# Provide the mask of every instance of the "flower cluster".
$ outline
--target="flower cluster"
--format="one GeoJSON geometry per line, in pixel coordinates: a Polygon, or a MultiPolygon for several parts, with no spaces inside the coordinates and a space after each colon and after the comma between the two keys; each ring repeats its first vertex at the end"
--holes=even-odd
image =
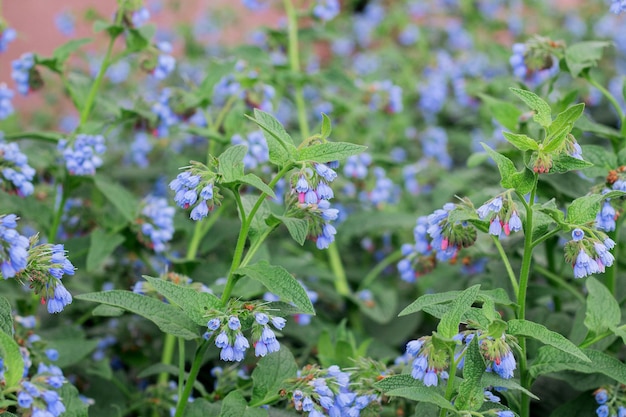
{"type": "Polygon", "coordinates": [[[623,12],[626,12],[626,0],[611,0],[610,11],[612,13],[617,15],[623,12]]]}
{"type": "Polygon", "coordinates": [[[261,130],[257,130],[249,133],[245,138],[239,134],[235,134],[231,139],[231,143],[234,145],[244,144],[248,147],[248,151],[244,157],[243,162],[246,169],[254,169],[265,162],[269,161],[269,149],[265,138],[261,130]]]}
{"type": "Polygon", "coordinates": [[[347,158],[343,170],[345,176],[349,178],[360,179],[365,179],[368,173],[368,168],[372,163],[372,158],[370,154],[365,152],[358,155],[354,155],[347,158]]]}
{"type": "Polygon", "coordinates": [[[172,90],[168,88],[164,88],[161,92],[156,102],[152,105],[151,110],[157,117],[157,126],[154,132],[155,137],[162,137],[167,136],[170,127],[174,126],[180,122],[180,117],[171,109],[170,101],[172,94],[172,90]]]}
{"type": "Polygon", "coordinates": [[[14,214],[0,215],[0,272],[5,280],[6,279],[14,277],[26,268],[28,261],[28,249],[30,244],[28,238],[19,234],[16,229],[18,217],[14,214]]]}
{"type": "Polygon", "coordinates": [[[201,172],[198,168],[190,167],[191,168],[177,175],[175,179],[170,182],[169,187],[176,193],[174,199],[178,206],[185,209],[195,205],[190,214],[192,220],[200,220],[208,215],[209,211],[213,208],[216,201],[219,203],[219,195],[217,190],[214,186],[214,179],[208,171],[201,172]]]}
{"type": "Polygon", "coordinates": [[[27,95],[31,88],[31,77],[35,63],[35,59],[33,53],[24,53],[19,59],[12,61],[12,71],[11,75],[16,84],[17,91],[23,95],[27,95]]]}
{"type": "Polygon", "coordinates": [[[166,199],[149,195],[142,202],[142,207],[140,216],[136,221],[140,228],[140,239],[156,252],[163,252],[166,248],[166,244],[172,239],[174,232],[174,226],[173,222],[175,211],[174,207],[169,206],[166,199]]]}
{"type": "Polygon", "coordinates": [[[131,20],[133,27],[138,28],[143,26],[148,23],[151,16],[148,8],[144,7],[140,7],[139,9],[135,10],[131,14],[131,20]]]}
{"type": "Polygon", "coordinates": [[[338,163],[333,162],[329,164],[315,163],[302,169],[292,177],[291,184],[292,188],[291,195],[297,198],[293,203],[298,213],[309,220],[309,233],[315,241],[318,249],[327,249],[335,239],[336,229],[330,222],[336,220],[339,213],[338,209],[331,208],[329,200],[334,197],[334,193],[329,184],[338,176],[331,166],[337,167],[338,163]]]}
{"type": "Polygon", "coordinates": [[[32,183],[35,174],[35,170],[28,164],[28,159],[26,155],[22,153],[16,143],[4,143],[0,132],[0,187],[10,193],[15,193],[23,198],[30,195],[34,192],[34,187],[32,183]]]}
{"type": "Polygon", "coordinates": [[[428,216],[422,216],[417,219],[417,223],[413,231],[415,243],[402,245],[401,251],[405,257],[396,265],[403,281],[414,282],[418,273],[415,269],[417,265],[421,266],[426,273],[434,267],[436,261],[450,261],[454,259],[462,248],[470,246],[475,242],[477,236],[476,229],[465,222],[450,222],[448,218],[450,213],[458,206],[452,203],[446,203],[442,209],[438,209],[428,216]]]}
{"type": "Polygon", "coordinates": [[[513,54],[509,60],[514,75],[531,85],[538,85],[557,74],[559,70],[558,60],[553,57],[550,50],[558,46],[555,42],[552,42],[548,39],[540,37],[531,38],[526,44],[515,43],[512,48],[513,54]]]}
{"type": "Polygon", "coordinates": [[[499,237],[503,234],[507,236],[512,232],[519,232],[522,228],[522,223],[517,210],[515,203],[511,200],[510,196],[507,192],[506,194],[497,196],[487,202],[477,209],[477,214],[481,220],[487,220],[490,222],[489,233],[494,236],[499,237]]]}
{"type": "Polygon", "coordinates": [[[340,5],[338,0],[317,0],[313,8],[313,16],[325,22],[333,19],[339,14],[340,10],[340,5]]]}
{"type": "Polygon", "coordinates": [[[601,232],[595,232],[588,229],[589,237],[581,228],[577,228],[572,231],[572,240],[566,243],[564,251],[566,261],[572,264],[575,278],[582,278],[589,275],[605,272],[605,267],[610,267],[613,263],[615,258],[609,251],[615,246],[615,242],[607,236],[601,232]]]}
{"type": "Polygon", "coordinates": [[[168,75],[174,71],[176,65],[176,61],[174,57],[170,55],[172,51],[172,45],[168,42],[159,42],[157,45],[157,49],[161,52],[158,56],[156,60],[156,65],[152,70],[152,74],[157,80],[161,80],[165,79],[168,75]]]}
{"type": "Polygon", "coordinates": [[[150,135],[146,131],[142,130],[137,130],[134,135],[134,139],[130,147],[130,157],[133,163],[142,168],[148,167],[149,163],[148,155],[153,148],[153,146],[150,140],[150,135]]]}
{"type": "Polygon", "coordinates": [[[101,135],[96,135],[78,134],[73,142],[62,140],[58,142],[58,149],[62,154],[65,161],[66,167],[70,174],[79,176],[94,175],[97,168],[101,166],[103,162],[100,156],[106,151],[105,138],[101,135]]]}
{"type": "Polygon", "coordinates": [[[49,313],[60,313],[66,306],[72,302],[72,296],[62,283],[62,279],[63,275],[74,275],[75,269],[71,261],[67,258],[66,253],[62,244],[44,244],[36,246],[37,239],[35,236],[28,254],[28,266],[27,273],[18,274],[16,278],[21,281],[30,281],[30,286],[36,294],[41,294],[42,304],[47,303],[47,309],[49,313]]]}
{"type": "Polygon", "coordinates": [[[440,350],[436,349],[432,342],[432,336],[424,336],[422,338],[408,342],[406,346],[406,354],[413,358],[411,375],[414,379],[421,380],[425,386],[437,386],[440,379],[443,381],[448,379],[449,375],[447,371],[450,359],[448,353],[444,350],[440,350]]]}
{"type": "Polygon", "coordinates": [[[14,111],[14,109],[11,101],[14,95],[13,90],[9,89],[6,83],[0,83],[0,120],[3,120],[9,117],[14,111]]]}
{"type": "Polygon", "coordinates": [[[282,330],[287,322],[284,318],[268,314],[267,310],[260,306],[249,304],[240,309],[231,307],[230,312],[235,313],[229,316],[223,315],[210,319],[207,324],[208,331],[205,335],[206,339],[219,331],[215,339],[215,346],[221,350],[220,359],[226,361],[243,361],[246,351],[251,345],[242,332],[242,319],[245,323],[250,322],[253,344],[256,357],[263,357],[270,353],[280,351],[280,345],[273,330],[269,326],[270,322],[276,330],[282,330]]]}
{"type": "Polygon", "coordinates": [[[299,374],[297,388],[293,391],[292,399],[295,410],[308,413],[308,417],[341,416],[359,417],[361,412],[373,403],[377,403],[381,400],[378,395],[371,393],[358,393],[359,386],[351,383],[352,374],[342,371],[338,366],[334,365],[325,370],[309,367],[299,374]]]}
{"type": "Polygon", "coordinates": [[[49,416],[58,417],[64,413],[66,409],[61,398],[56,390],[61,388],[66,381],[61,369],[54,365],[47,365],[41,362],[38,367],[37,373],[28,380],[23,380],[20,385],[17,395],[17,404],[23,413],[31,412],[32,416],[39,417],[49,416]]]}
{"type": "Polygon", "coordinates": [[[0,53],[5,52],[7,48],[9,43],[15,40],[17,36],[17,32],[12,28],[4,27],[5,28],[0,28],[0,53]]]}
{"type": "Polygon", "coordinates": [[[623,385],[618,387],[610,386],[599,388],[593,392],[594,398],[599,407],[595,410],[598,417],[626,417],[626,390],[623,385]]]}

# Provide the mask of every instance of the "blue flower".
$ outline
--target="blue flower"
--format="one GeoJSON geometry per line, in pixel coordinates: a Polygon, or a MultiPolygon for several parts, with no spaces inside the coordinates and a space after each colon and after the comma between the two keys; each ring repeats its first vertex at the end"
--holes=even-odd
{"type": "Polygon", "coordinates": [[[9,89],[6,83],[0,83],[0,120],[3,120],[9,117],[14,111],[13,105],[12,105],[11,101],[14,95],[13,90],[9,89]]]}
{"type": "Polygon", "coordinates": [[[85,176],[86,175],[94,175],[97,168],[101,166],[103,162],[100,156],[106,151],[105,141],[103,135],[93,135],[79,134],[71,144],[66,140],[59,141],[58,145],[58,149],[62,154],[66,164],[66,167],[71,175],[85,176]]]}
{"type": "Polygon", "coordinates": [[[24,270],[27,266],[28,250],[30,244],[28,239],[24,236],[20,235],[15,229],[17,226],[17,216],[13,214],[0,216],[0,272],[4,279],[12,278],[24,270]]]}
{"type": "Polygon", "coordinates": [[[19,59],[12,61],[12,67],[11,78],[15,81],[17,90],[21,95],[27,95],[30,90],[30,76],[31,70],[35,63],[34,55],[31,53],[26,53],[21,55],[19,59]]]}
{"type": "Polygon", "coordinates": [[[598,389],[595,393],[594,397],[596,401],[599,405],[603,405],[607,402],[609,398],[608,393],[605,389],[598,389]]]}
{"type": "Polygon", "coordinates": [[[583,231],[581,229],[577,228],[572,231],[572,237],[573,241],[579,241],[583,239],[585,235],[583,231]]]}
{"type": "Polygon", "coordinates": [[[67,290],[60,281],[57,282],[53,292],[52,296],[48,295],[47,305],[47,309],[49,313],[58,313],[62,311],[64,307],[72,302],[72,298],[71,294],[67,290]]]}
{"type": "Polygon", "coordinates": [[[596,411],[598,417],[609,417],[610,410],[608,406],[609,405],[604,404],[597,408],[596,411]]]}
{"type": "Polygon", "coordinates": [[[317,0],[313,8],[313,15],[317,18],[323,21],[328,21],[333,19],[339,14],[340,10],[340,5],[338,0],[317,0]]]}
{"type": "Polygon", "coordinates": [[[36,171],[28,164],[28,159],[26,155],[22,153],[16,143],[6,143],[2,140],[2,136],[0,132],[0,168],[0,187],[11,193],[15,193],[23,198],[30,195],[35,191],[32,182],[36,171]]]}
{"type": "Polygon", "coordinates": [[[148,239],[148,245],[153,248],[155,252],[163,252],[166,248],[166,244],[172,239],[174,232],[174,226],[173,222],[175,211],[174,207],[169,206],[166,199],[149,195],[142,202],[143,206],[141,213],[142,218],[141,229],[142,235],[148,239]]]}
{"type": "Polygon", "coordinates": [[[9,43],[16,39],[17,35],[16,31],[12,28],[8,28],[4,27],[0,32],[0,53],[5,52],[7,48],[9,43]]]}

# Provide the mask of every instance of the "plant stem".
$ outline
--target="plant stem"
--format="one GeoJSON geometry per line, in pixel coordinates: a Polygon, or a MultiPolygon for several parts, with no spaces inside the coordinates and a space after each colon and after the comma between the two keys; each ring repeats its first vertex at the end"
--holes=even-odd
{"type": "Polygon", "coordinates": [[[619,104],[613,95],[601,84],[591,77],[590,72],[583,76],[590,84],[601,92],[608,101],[609,101],[616,111],[618,115],[621,123],[624,119],[624,114],[619,104]]]}
{"type": "Polygon", "coordinates": [[[565,289],[577,299],[581,304],[585,304],[585,299],[583,295],[573,286],[569,284],[562,278],[548,269],[540,265],[535,264],[532,268],[545,277],[550,281],[565,289]]]}
{"type": "MultiPolygon", "coordinates": [[[[456,375],[456,371],[458,363],[454,358],[454,353],[453,349],[449,349],[449,354],[451,359],[452,359],[450,367],[449,377],[447,383],[445,395],[446,400],[450,401],[454,392],[454,382],[456,375]]],[[[447,409],[441,408],[439,416],[444,417],[447,415],[447,409]]],[[[460,356],[458,360],[460,360],[460,356]]]]}
{"type": "Polygon", "coordinates": [[[43,142],[47,142],[55,144],[59,142],[61,135],[55,132],[42,132],[38,131],[26,132],[19,131],[21,132],[17,132],[4,135],[4,139],[8,140],[25,139],[29,139],[38,140],[43,142]]]}
{"type": "Polygon", "coordinates": [[[332,270],[335,277],[334,283],[337,293],[343,296],[347,296],[351,294],[351,291],[338,249],[335,241],[327,248],[330,265],[332,270]]]}
{"type": "MultiPolygon", "coordinates": [[[[619,262],[615,261],[611,267],[607,268],[606,275],[606,285],[609,290],[614,297],[616,297],[617,274],[618,272],[618,263],[619,262]]],[[[624,215],[617,217],[616,223],[615,230],[609,233],[609,237],[615,242],[615,246],[613,250],[613,255],[615,259],[619,259],[619,231],[621,227],[624,220],[624,215]]]]}
{"type": "MultiPolygon", "coordinates": [[[[88,119],[94,104],[100,85],[109,66],[114,45],[118,35],[119,34],[111,35],[111,37],[104,58],[100,66],[97,76],[92,85],[83,108],[80,115],[79,129],[84,126],[88,119]]],[[[115,24],[119,26],[123,17],[123,13],[119,10],[117,11],[115,24]]]]}
{"type": "Polygon", "coordinates": [[[491,236],[498,251],[507,271],[513,290],[516,295],[519,293],[519,288],[516,277],[514,273],[507,255],[498,237],[491,235],[491,236]]]}
{"type": "MultiPolygon", "coordinates": [[[[530,194],[529,202],[526,205],[526,221],[524,227],[524,251],[520,273],[517,300],[518,307],[517,312],[517,318],[521,320],[525,320],[526,302],[526,296],[529,279],[532,260],[532,252],[533,248],[532,244],[533,224],[533,206],[537,188],[538,174],[534,172],[533,185],[530,194]]],[[[526,348],[526,340],[522,336],[519,340],[519,345],[521,350],[520,365],[520,373],[521,385],[529,390],[530,386],[529,374],[527,369],[526,348]]],[[[520,417],[529,417],[530,407],[530,397],[522,392],[521,397],[521,406],[520,417]]]]}
{"type": "Polygon", "coordinates": [[[182,417],[194,384],[200,369],[205,354],[210,344],[209,340],[203,340],[197,349],[192,366],[183,391],[179,398],[176,410],[174,417],[182,417]]]}
{"type": "Polygon", "coordinates": [[[185,340],[182,338],[177,338],[178,340],[179,367],[178,386],[178,398],[181,398],[183,394],[183,387],[185,375],[185,340]]]}
{"type": "Polygon", "coordinates": [[[64,207],[68,197],[67,186],[68,186],[67,181],[63,181],[61,185],[61,197],[59,203],[59,205],[56,209],[53,220],[52,224],[48,232],[48,242],[53,243],[56,239],[56,235],[57,235],[63,213],[64,207]]]}
{"type": "MultiPolygon", "coordinates": [[[[237,241],[226,285],[221,299],[222,305],[226,305],[229,299],[237,279],[237,275],[235,272],[241,265],[244,250],[252,221],[256,213],[261,206],[267,196],[266,192],[262,192],[255,204],[246,216],[238,194],[234,193],[242,218],[240,232],[237,241]]],[[[292,169],[293,164],[286,164],[270,182],[268,186],[273,189],[278,181],[288,172],[292,169]]]]}
{"type": "MultiPolygon", "coordinates": [[[[297,77],[301,72],[299,57],[298,24],[296,12],[291,0],[283,0],[284,7],[287,15],[288,23],[288,50],[290,69],[297,77]]],[[[294,86],[294,97],[298,113],[298,118],[303,141],[309,136],[309,129],[306,111],[306,107],[303,95],[301,83],[296,82],[294,86]]]]}
{"type": "Polygon", "coordinates": [[[402,250],[396,250],[390,254],[385,258],[378,263],[375,267],[371,269],[369,273],[364,277],[359,286],[359,288],[367,288],[371,283],[375,281],[378,276],[391,264],[398,261],[403,258],[402,250]]]}
{"type": "MultiPolygon", "coordinates": [[[[171,334],[166,334],[162,354],[161,363],[169,366],[172,362],[173,355],[176,342],[176,337],[171,334]]],[[[160,372],[157,382],[158,385],[165,385],[168,381],[169,376],[167,372],[160,372]]]]}

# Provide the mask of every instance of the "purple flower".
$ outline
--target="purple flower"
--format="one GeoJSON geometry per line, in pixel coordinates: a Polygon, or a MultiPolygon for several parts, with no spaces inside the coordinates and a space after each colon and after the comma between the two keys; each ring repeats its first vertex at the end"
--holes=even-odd
{"type": "Polygon", "coordinates": [[[333,19],[339,14],[340,10],[340,5],[338,0],[317,0],[315,5],[313,8],[313,15],[317,18],[325,22],[333,19]]]}
{"type": "Polygon", "coordinates": [[[13,105],[12,105],[11,101],[14,95],[13,90],[9,89],[6,83],[0,83],[0,120],[3,120],[9,117],[14,111],[13,105]]]}
{"type": "Polygon", "coordinates": [[[577,228],[572,231],[572,237],[573,241],[579,241],[583,239],[585,235],[583,231],[581,229],[577,228]]]}
{"type": "Polygon", "coordinates": [[[79,134],[71,144],[66,140],[59,141],[58,145],[58,149],[62,154],[66,164],[66,167],[71,175],[85,176],[86,175],[94,175],[96,168],[100,167],[103,162],[100,156],[107,150],[104,141],[103,135],[93,135],[79,134]]]}
{"type": "Polygon", "coordinates": [[[72,298],[71,294],[67,290],[60,281],[57,282],[52,296],[48,295],[47,305],[47,309],[49,313],[58,313],[62,311],[64,307],[72,302],[72,298]]]}

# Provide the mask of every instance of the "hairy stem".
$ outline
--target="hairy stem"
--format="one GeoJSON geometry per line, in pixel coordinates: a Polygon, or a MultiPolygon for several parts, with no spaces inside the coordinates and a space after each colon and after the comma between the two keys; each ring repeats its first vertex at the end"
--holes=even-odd
{"type": "Polygon", "coordinates": [[[371,269],[369,273],[364,277],[359,286],[359,288],[367,288],[371,283],[375,281],[378,276],[390,265],[398,261],[403,258],[402,250],[396,250],[380,261],[375,267],[371,269]]]}
{"type": "Polygon", "coordinates": [[[515,274],[511,266],[510,262],[506,253],[498,237],[491,235],[491,236],[498,251],[507,271],[513,290],[516,295],[519,293],[519,288],[515,274]]]}
{"type": "Polygon", "coordinates": [[[210,344],[209,340],[203,340],[201,344],[198,346],[192,365],[191,369],[183,390],[182,394],[179,398],[176,410],[174,417],[182,417],[192,390],[200,369],[205,354],[210,344]]]}
{"type": "MultiPolygon", "coordinates": [[[[538,174],[534,173],[533,186],[530,193],[529,201],[526,205],[526,221],[524,227],[524,251],[519,279],[519,285],[517,299],[518,306],[517,313],[517,318],[521,320],[525,319],[526,303],[526,296],[531,267],[533,246],[532,247],[533,221],[533,207],[536,194],[538,178],[538,174]]],[[[522,337],[519,341],[519,345],[521,350],[520,361],[520,371],[521,385],[529,390],[530,386],[530,376],[527,369],[526,346],[526,340],[522,337]]],[[[530,407],[530,397],[522,392],[521,397],[521,408],[520,413],[521,417],[529,417],[530,407]]],[[[522,196],[522,201],[525,201],[522,196]]]]}

